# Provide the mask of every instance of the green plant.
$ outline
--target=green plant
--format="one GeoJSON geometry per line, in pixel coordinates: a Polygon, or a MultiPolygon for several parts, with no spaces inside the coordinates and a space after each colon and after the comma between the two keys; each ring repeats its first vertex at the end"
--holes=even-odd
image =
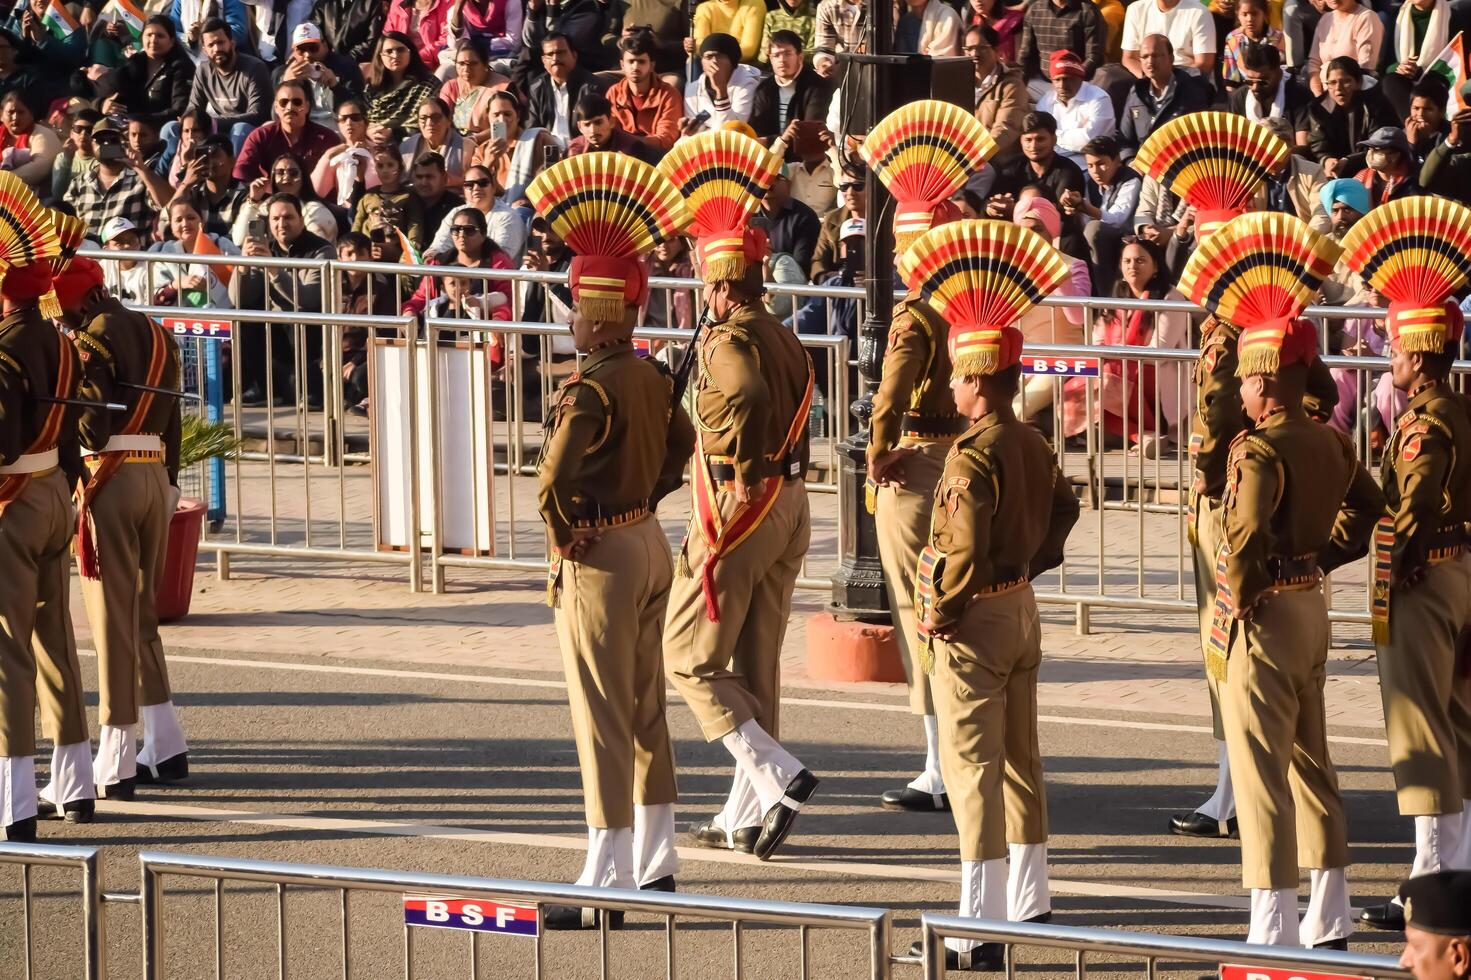
{"type": "Polygon", "coordinates": [[[180,468],[185,469],[205,460],[217,457],[232,458],[240,451],[241,439],[237,437],[231,424],[223,421],[207,421],[199,416],[185,413],[182,417],[180,452],[180,468]]]}

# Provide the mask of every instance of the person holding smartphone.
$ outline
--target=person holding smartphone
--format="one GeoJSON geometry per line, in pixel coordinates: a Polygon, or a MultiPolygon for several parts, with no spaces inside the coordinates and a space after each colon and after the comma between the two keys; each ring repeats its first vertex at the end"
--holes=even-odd
{"type": "Polygon", "coordinates": [[[124,125],[114,118],[104,116],[94,124],[91,136],[95,149],[97,167],[76,174],[62,198],[87,225],[88,235],[100,239],[101,227],[112,217],[125,217],[141,228],[151,228],[158,210],[166,206],[174,193],[166,178],[143,165],[141,160],[129,155],[123,144],[124,125]]]}

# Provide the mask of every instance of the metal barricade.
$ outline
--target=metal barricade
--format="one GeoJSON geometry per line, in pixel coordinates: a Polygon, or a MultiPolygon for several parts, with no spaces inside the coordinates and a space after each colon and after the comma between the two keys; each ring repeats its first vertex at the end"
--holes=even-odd
{"type": "Polygon", "coordinates": [[[0,847],[0,864],[19,866],[21,874],[21,927],[23,931],[24,971],[21,975],[27,980],[36,976],[53,977],[58,973],[54,965],[37,973],[33,962],[34,944],[34,926],[32,869],[36,867],[70,868],[80,872],[79,911],[80,926],[82,975],[86,980],[104,980],[104,931],[102,919],[102,889],[97,848],[35,844],[3,843],[0,847]]]}
{"type": "MultiPolygon", "coordinates": [[[[167,927],[163,915],[164,879],[172,875],[214,882],[214,958],[219,976],[224,972],[223,883],[250,882],[274,886],[276,911],[276,958],[280,977],[288,976],[286,952],[289,931],[285,907],[288,888],[337,891],[340,914],[338,939],[343,978],[351,975],[353,951],[349,922],[350,895],[355,892],[394,893],[460,899],[478,899],[538,906],[555,903],[664,918],[666,971],[670,980],[676,976],[678,918],[687,918],[730,923],[732,976],[738,980],[747,974],[743,956],[743,929],[750,924],[766,924],[797,929],[799,969],[788,975],[810,976],[808,957],[809,929],[830,928],[866,932],[870,942],[865,971],[847,974],[881,980],[890,976],[891,914],[885,909],[762,901],[676,893],[579,887],[570,885],[184,855],[143,850],[140,856],[144,980],[163,980],[167,975],[167,927]]],[[[405,980],[414,977],[414,927],[404,925],[402,950],[405,980]]],[[[609,976],[610,946],[606,914],[601,917],[600,976],[609,976]]],[[[543,975],[544,929],[537,929],[533,974],[539,980],[543,975]]],[[[468,936],[469,978],[477,977],[478,932],[468,936]]]]}
{"type": "MultiPolygon", "coordinates": [[[[1191,937],[1181,937],[1030,923],[982,920],[927,913],[920,919],[924,980],[942,980],[945,976],[944,939],[972,940],[1005,945],[1005,976],[1013,980],[1018,970],[1013,951],[1018,947],[1044,948],[1072,954],[1074,976],[1080,980],[1087,976],[1089,957],[1105,956],[1143,961],[1143,975],[1149,980],[1157,978],[1160,960],[1215,966],[1227,964],[1296,970],[1388,980],[1409,980],[1412,974],[1387,957],[1191,937]]],[[[1115,971],[1120,965],[1110,962],[1108,969],[1115,971]]]]}

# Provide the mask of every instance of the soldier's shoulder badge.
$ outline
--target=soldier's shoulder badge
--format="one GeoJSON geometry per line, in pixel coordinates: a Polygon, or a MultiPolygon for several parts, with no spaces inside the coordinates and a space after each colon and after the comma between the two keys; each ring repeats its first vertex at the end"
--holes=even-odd
{"type": "Polygon", "coordinates": [[[1401,455],[1402,460],[1407,463],[1415,460],[1420,454],[1422,447],[1423,437],[1423,433],[1418,433],[1411,436],[1405,440],[1401,455]]]}

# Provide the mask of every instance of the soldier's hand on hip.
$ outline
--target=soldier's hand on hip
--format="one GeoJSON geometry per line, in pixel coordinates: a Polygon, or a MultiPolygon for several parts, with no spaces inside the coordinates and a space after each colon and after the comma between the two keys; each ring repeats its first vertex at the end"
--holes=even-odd
{"type": "Polygon", "coordinates": [[[748,504],[760,498],[761,494],[761,487],[760,483],[747,485],[737,481],[733,483],[731,492],[739,504],[748,504]]]}
{"type": "Polygon", "coordinates": [[[954,638],[956,623],[939,623],[931,616],[927,616],[919,625],[920,632],[930,637],[947,641],[954,638]]]}
{"type": "Polygon", "coordinates": [[[896,447],[895,449],[879,454],[868,462],[868,476],[876,483],[883,486],[894,485],[904,486],[906,460],[918,451],[918,447],[896,447]]]}

